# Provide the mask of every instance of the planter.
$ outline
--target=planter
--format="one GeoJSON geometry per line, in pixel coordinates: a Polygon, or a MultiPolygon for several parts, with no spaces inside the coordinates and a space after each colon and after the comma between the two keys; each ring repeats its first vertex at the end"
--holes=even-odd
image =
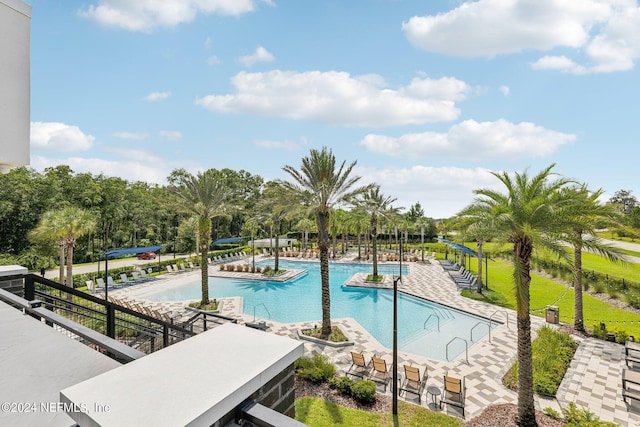
{"type": "Polygon", "coordinates": [[[354,345],[354,342],[343,329],[342,333],[347,337],[348,341],[338,342],[334,342],[327,340],[322,339],[309,336],[303,334],[302,330],[298,330],[296,331],[298,339],[311,342],[317,344],[337,348],[349,347],[354,345]]]}

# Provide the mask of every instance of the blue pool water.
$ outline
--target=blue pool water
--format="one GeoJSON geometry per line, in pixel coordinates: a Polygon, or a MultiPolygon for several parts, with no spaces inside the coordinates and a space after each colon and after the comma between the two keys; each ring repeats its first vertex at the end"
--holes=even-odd
{"type": "MultiPolygon", "coordinates": [[[[321,321],[321,293],[319,263],[280,261],[280,268],[306,270],[308,274],[288,282],[245,280],[209,277],[210,298],[238,296],[244,297],[244,314],[254,315],[254,307],[258,318],[268,319],[267,309],[272,320],[284,323],[307,321],[321,321]]],[[[488,333],[488,320],[399,292],[398,300],[398,342],[399,350],[440,360],[446,360],[446,344],[455,337],[460,337],[472,344],[470,335],[472,327],[475,342],[488,333]],[[474,328],[479,321],[484,324],[474,328]]],[[[371,265],[330,263],[331,318],[352,317],[366,329],[384,346],[392,348],[392,326],[393,294],[392,290],[353,288],[341,286],[356,272],[371,272],[371,265]]],[[[201,297],[199,281],[148,295],[148,299],[154,301],[195,300],[201,297]]],[[[449,346],[449,360],[464,352],[465,344],[463,340],[457,340],[449,346]]],[[[398,265],[379,265],[380,274],[399,274],[398,265]]],[[[406,266],[403,266],[403,275],[407,274],[406,266]]]]}

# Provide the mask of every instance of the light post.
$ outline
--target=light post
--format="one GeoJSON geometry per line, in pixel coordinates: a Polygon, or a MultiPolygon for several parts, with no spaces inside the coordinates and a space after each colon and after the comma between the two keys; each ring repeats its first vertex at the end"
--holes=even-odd
{"type": "Polygon", "coordinates": [[[398,328],[397,315],[397,290],[398,282],[402,281],[402,255],[403,249],[402,240],[401,238],[399,247],[400,253],[400,266],[399,276],[393,277],[393,350],[392,373],[392,382],[393,380],[392,389],[392,415],[397,416],[398,414],[398,358],[397,335],[398,328]]]}

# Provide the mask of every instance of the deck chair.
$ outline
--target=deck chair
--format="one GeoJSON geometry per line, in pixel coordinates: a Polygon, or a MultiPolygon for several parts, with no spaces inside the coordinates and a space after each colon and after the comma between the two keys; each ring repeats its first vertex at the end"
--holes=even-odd
{"type": "Polygon", "coordinates": [[[464,377],[461,379],[444,375],[444,388],[440,403],[440,410],[442,407],[443,403],[461,408],[462,416],[464,419],[465,395],[465,386],[464,377]]]}
{"type": "Polygon", "coordinates": [[[389,371],[385,360],[374,356],[372,359],[373,370],[372,370],[369,378],[373,381],[384,385],[384,389],[385,393],[390,378],[389,375],[389,371]]]}
{"type": "Polygon", "coordinates": [[[98,276],[95,280],[95,286],[96,284],[95,290],[98,291],[103,291],[105,288],[105,283],[103,278],[99,277],[98,276]]]}
{"type": "Polygon", "coordinates": [[[107,276],[107,285],[110,287],[115,288],[120,286],[116,284],[111,276],[107,276]]]}
{"type": "Polygon", "coordinates": [[[124,286],[131,285],[133,284],[133,281],[129,280],[129,279],[126,273],[121,273],[120,276],[121,280],[121,284],[124,286]]]}
{"type": "Polygon", "coordinates": [[[351,354],[352,360],[352,364],[346,373],[346,375],[350,375],[364,379],[367,375],[370,369],[370,363],[366,363],[364,355],[361,353],[353,352],[352,350],[351,354]]]}
{"type": "Polygon", "coordinates": [[[426,366],[424,370],[424,375],[420,376],[420,368],[408,365],[404,365],[404,370],[405,374],[399,390],[399,394],[403,392],[408,393],[416,394],[418,397],[418,402],[421,403],[421,395],[425,388],[427,383],[428,375],[426,366]]]}
{"type": "Polygon", "coordinates": [[[86,283],[87,289],[92,293],[96,292],[95,291],[95,285],[93,281],[94,280],[88,280],[84,282],[86,283]]]}

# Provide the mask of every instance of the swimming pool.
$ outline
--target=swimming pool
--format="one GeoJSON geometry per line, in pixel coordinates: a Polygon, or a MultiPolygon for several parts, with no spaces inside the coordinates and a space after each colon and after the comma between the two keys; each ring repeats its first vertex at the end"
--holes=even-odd
{"type": "MultiPolygon", "coordinates": [[[[321,295],[319,263],[282,260],[279,268],[307,270],[307,274],[287,282],[244,280],[210,277],[209,281],[210,297],[215,298],[238,296],[243,297],[245,314],[253,315],[255,310],[258,317],[267,318],[267,309],[273,320],[284,323],[311,321],[321,322],[321,295]]],[[[488,333],[488,320],[403,293],[398,293],[398,344],[399,350],[439,360],[446,360],[446,344],[457,335],[470,343],[470,331],[479,321],[487,324],[474,329],[474,342],[488,333]]],[[[330,263],[331,318],[352,317],[359,323],[384,346],[392,348],[392,329],[393,291],[385,289],[373,289],[346,287],[341,285],[357,272],[371,273],[372,265],[330,263]]],[[[145,295],[150,301],[196,300],[201,297],[200,283],[198,281],[173,288],[145,295]]],[[[464,341],[457,340],[449,346],[449,360],[453,359],[465,351],[464,341]]],[[[399,274],[398,265],[379,265],[380,274],[399,274]]],[[[407,267],[403,264],[403,275],[407,275],[407,267]]],[[[272,261],[260,265],[274,265],[272,261]]],[[[492,328],[498,326],[493,321],[492,328]]]]}

